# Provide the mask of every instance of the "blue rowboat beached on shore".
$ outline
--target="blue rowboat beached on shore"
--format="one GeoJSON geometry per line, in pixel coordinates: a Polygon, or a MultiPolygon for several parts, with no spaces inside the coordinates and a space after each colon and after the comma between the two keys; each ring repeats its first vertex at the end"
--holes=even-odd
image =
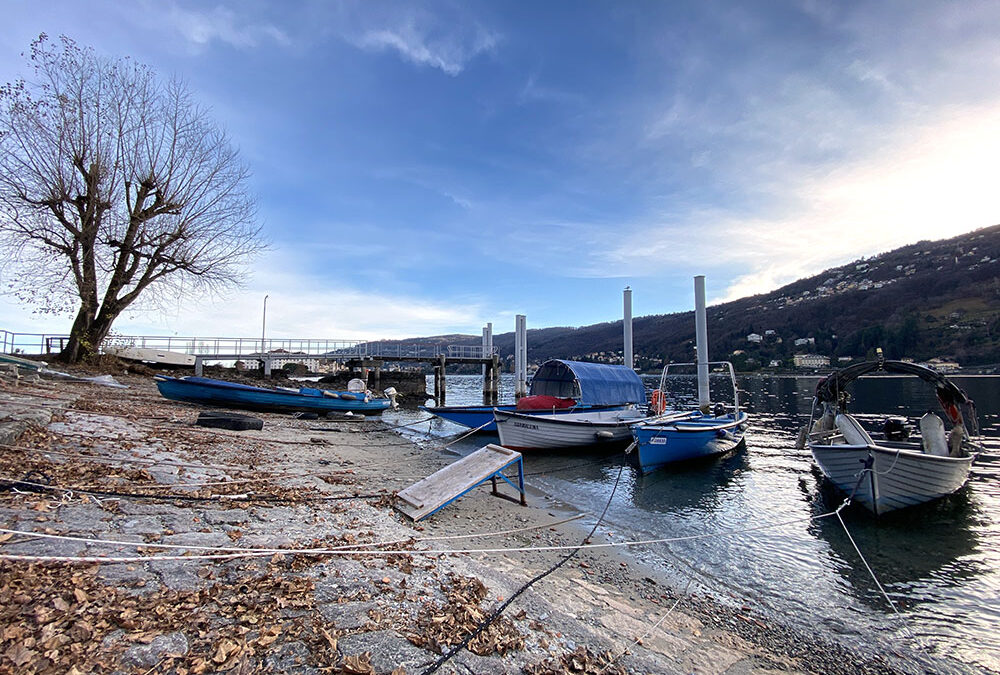
{"type": "Polygon", "coordinates": [[[552,359],[542,364],[532,378],[529,394],[515,405],[422,406],[422,410],[480,432],[497,432],[494,410],[531,415],[555,415],[604,410],[620,410],[633,405],[645,403],[645,390],[641,380],[632,370],[624,366],[552,359]]]}
{"type": "Polygon", "coordinates": [[[177,378],[164,375],[156,375],[154,379],[162,396],[169,399],[206,405],[270,412],[349,412],[370,415],[380,414],[393,403],[387,398],[374,398],[365,392],[331,391],[304,387],[299,389],[267,388],[207,378],[190,376],[177,378]]]}

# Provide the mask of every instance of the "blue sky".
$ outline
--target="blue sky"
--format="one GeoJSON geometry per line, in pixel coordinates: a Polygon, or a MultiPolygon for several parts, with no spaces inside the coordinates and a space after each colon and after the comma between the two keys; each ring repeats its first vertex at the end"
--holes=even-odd
{"type": "MultiPolygon", "coordinates": [[[[925,239],[937,239],[1000,223],[996,167],[1000,151],[1000,5],[994,2],[484,2],[357,2],[1,1],[0,82],[28,72],[21,54],[39,33],[68,36],[109,56],[132,56],[165,76],[180,75],[226,130],[251,167],[264,230],[272,245],[242,285],[224,298],[187,298],[165,313],[127,312],[115,327],[120,334],[259,336],[263,296],[268,294],[268,336],[376,339],[461,332],[475,334],[490,320],[496,333],[513,330],[515,313],[526,314],[529,328],[584,324],[620,319],[623,287],[633,287],[635,316],[687,310],[692,306],[691,276],[707,274],[710,303],[762,292],[835,265],[925,239]]],[[[0,328],[22,332],[67,332],[70,318],[39,318],[10,298],[0,298],[0,328]]]]}

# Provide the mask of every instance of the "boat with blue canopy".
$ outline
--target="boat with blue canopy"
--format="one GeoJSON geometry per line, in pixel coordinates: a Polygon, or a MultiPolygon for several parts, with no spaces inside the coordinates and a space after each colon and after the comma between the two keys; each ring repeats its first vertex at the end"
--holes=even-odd
{"type": "Polygon", "coordinates": [[[631,369],[621,365],[592,363],[552,358],[542,364],[532,378],[528,395],[513,405],[425,406],[420,408],[437,416],[478,431],[497,432],[494,410],[530,415],[556,415],[604,410],[619,410],[646,402],[646,393],[640,377],[631,369]]]}
{"type": "Polygon", "coordinates": [[[374,397],[366,391],[335,391],[303,387],[298,389],[282,388],[268,388],[196,376],[174,377],[158,374],[154,379],[161,395],[168,399],[205,405],[270,412],[349,412],[370,415],[380,414],[392,405],[392,399],[374,397]]]}

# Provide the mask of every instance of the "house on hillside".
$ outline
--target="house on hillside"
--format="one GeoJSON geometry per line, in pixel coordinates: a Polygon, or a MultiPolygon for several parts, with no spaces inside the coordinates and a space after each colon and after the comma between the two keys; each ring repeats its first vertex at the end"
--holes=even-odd
{"type": "Polygon", "coordinates": [[[746,336],[747,341],[753,343],[761,343],[763,339],[762,336],[756,333],[752,333],[746,336]]]}
{"type": "Polygon", "coordinates": [[[793,356],[794,366],[798,368],[818,368],[829,367],[830,363],[829,357],[816,354],[797,354],[793,356]]]}
{"type": "Polygon", "coordinates": [[[960,364],[954,361],[950,361],[939,357],[935,357],[920,365],[924,365],[942,373],[954,373],[960,371],[960,364]]]}

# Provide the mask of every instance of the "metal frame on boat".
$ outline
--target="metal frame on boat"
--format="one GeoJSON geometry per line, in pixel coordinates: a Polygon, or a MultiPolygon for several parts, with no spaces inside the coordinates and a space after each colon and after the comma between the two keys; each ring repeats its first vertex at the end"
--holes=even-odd
{"type": "Polygon", "coordinates": [[[666,406],[665,398],[667,378],[671,367],[696,367],[697,373],[698,407],[692,410],[675,410],[665,414],[663,418],[637,425],[631,429],[637,445],[640,470],[644,475],[673,463],[729,453],[743,444],[749,414],[740,410],[739,395],[734,368],[729,361],[709,362],[708,357],[707,320],[704,275],[694,277],[695,312],[696,362],[667,364],[662,372],[659,389],[653,392],[653,412],[664,413],[666,406]],[[730,412],[723,403],[712,404],[710,400],[710,367],[714,365],[724,365],[728,370],[733,392],[733,406],[730,412]]]}
{"type": "MultiPolygon", "coordinates": [[[[677,410],[669,412],[648,422],[638,424],[631,429],[637,444],[640,469],[644,475],[673,463],[725,454],[734,450],[743,443],[749,414],[740,409],[739,394],[733,366],[727,361],[702,363],[707,366],[725,366],[728,370],[733,392],[733,409],[727,412],[725,404],[716,403],[713,411],[708,411],[708,403],[703,404],[707,410],[677,410]]],[[[658,392],[665,392],[670,368],[699,366],[698,362],[667,364],[662,373],[658,392]]]]}
{"type": "Polygon", "coordinates": [[[967,481],[972,464],[983,449],[976,437],[979,433],[974,403],[963,390],[937,371],[908,362],[879,359],[834,371],[817,385],[805,441],[824,476],[853,502],[859,503],[876,515],[938,499],[958,491],[967,481]],[[896,430],[887,422],[882,438],[875,439],[848,411],[849,396],[846,387],[861,376],[873,372],[897,373],[916,376],[935,387],[936,395],[951,426],[947,434],[941,418],[931,411],[921,418],[919,437],[910,438],[906,429],[898,424],[896,430]]]}

